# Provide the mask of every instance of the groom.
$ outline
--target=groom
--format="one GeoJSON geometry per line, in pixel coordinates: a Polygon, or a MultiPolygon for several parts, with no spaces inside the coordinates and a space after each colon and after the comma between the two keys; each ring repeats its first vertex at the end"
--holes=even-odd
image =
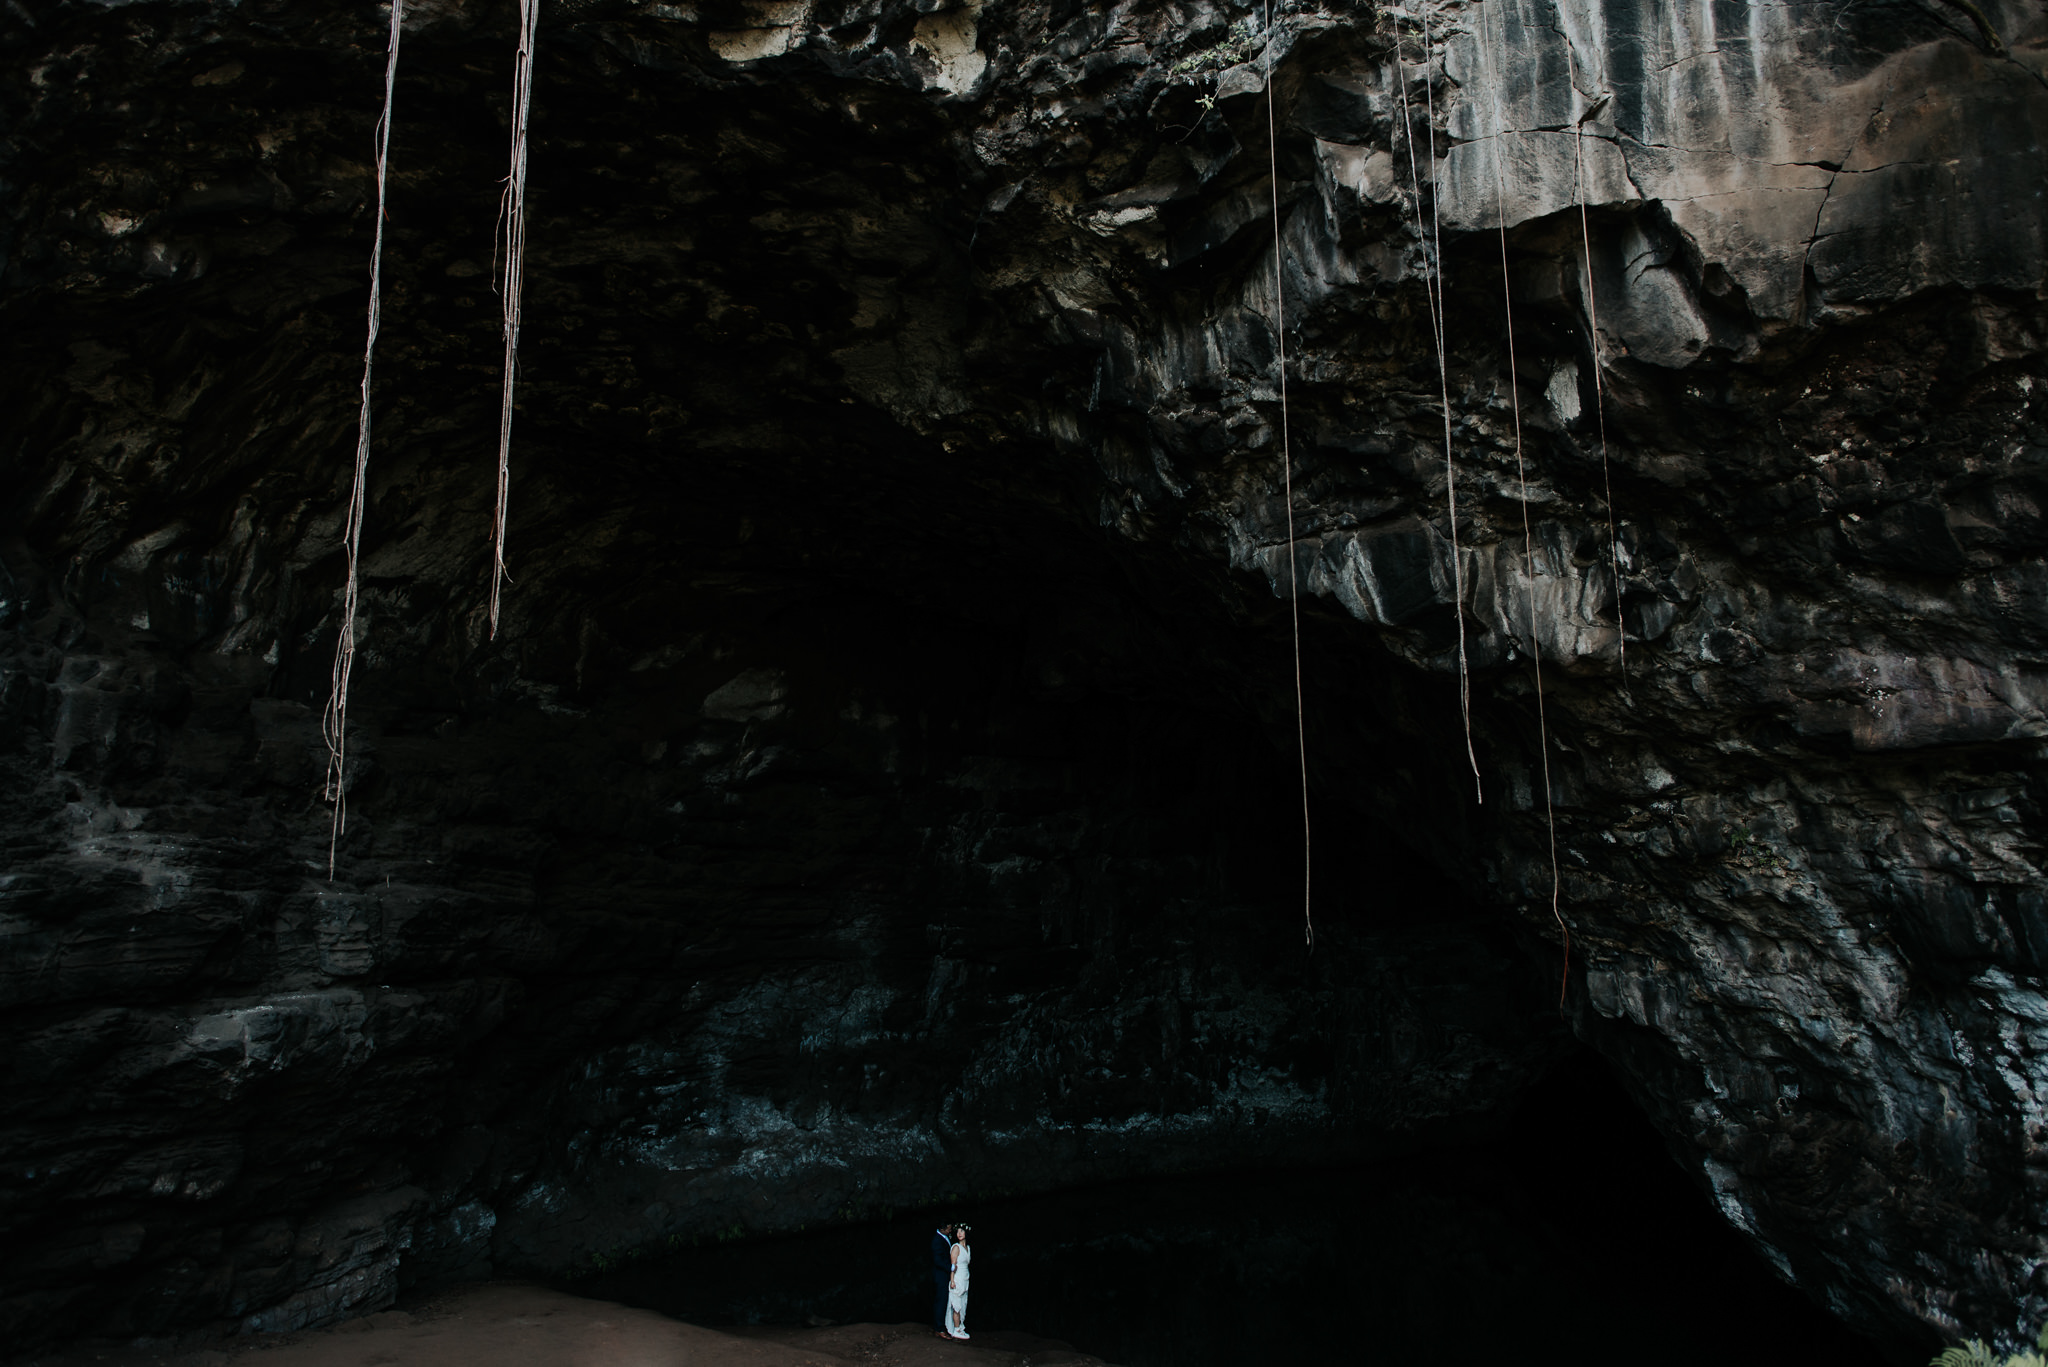
{"type": "Polygon", "coordinates": [[[951,1338],[946,1325],[954,1225],[950,1223],[938,1226],[931,1241],[935,1285],[933,1325],[940,1336],[951,1338]]]}

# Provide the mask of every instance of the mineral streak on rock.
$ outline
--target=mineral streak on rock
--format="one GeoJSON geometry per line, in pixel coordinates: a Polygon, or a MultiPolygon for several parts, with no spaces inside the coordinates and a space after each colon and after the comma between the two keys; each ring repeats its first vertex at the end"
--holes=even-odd
{"type": "Polygon", "coordinates": [[[0,322],[0,768],[7,1086],[0,1093],[0,1326],[11,1340],[221,1324],[290,1329],[380,1307],[406,1282],[569,1267],[629,1246],[844,1217],[942,1194],[1395,1150],[1483,1129],[1562,1047],[1531,655],[1543,658],[1571,959],[1568,1028],[1619,1068],[1682,1164],[1782,1273],[1870,1332],[2013,1337],[2046,1316],[2048,517],[2043,211],[2048,9],[1987,3],[2001,53],[1952,5],[1484,0],[1421,7],[1164,5],[556,2],[543,11],[509,597],[496,642],[483,629],[496,362],[489,265],[511,66],[511,5],[413,0],[400,85],[344,847],[327,882],[318,721],[336,621],[383,30],[370,7],[63,0],[1,10],[0,322]],[[1322,947],[1297,956],[1284,587],[1303,583],[1322,947]],[[1280,490],[1265,115],[1274,98],[1297,499],[1291,545],[1280,490]],[[1442,272],[1465,565],[1451,565],[1424,271],[1442,272]],[[1487,804],[1460,783],[1454,642],[1464,614],[1487,804]]]}

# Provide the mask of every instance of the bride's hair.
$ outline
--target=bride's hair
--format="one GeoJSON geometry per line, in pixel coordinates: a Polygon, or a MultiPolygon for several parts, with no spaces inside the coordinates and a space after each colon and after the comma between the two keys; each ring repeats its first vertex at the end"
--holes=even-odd
{"type": "Polygon", "coordinates": [[[957,1235],[963,1237],[969,1233],[972,1227],[966,1224],[960,1224],[955,1227],[957,1235]]]}

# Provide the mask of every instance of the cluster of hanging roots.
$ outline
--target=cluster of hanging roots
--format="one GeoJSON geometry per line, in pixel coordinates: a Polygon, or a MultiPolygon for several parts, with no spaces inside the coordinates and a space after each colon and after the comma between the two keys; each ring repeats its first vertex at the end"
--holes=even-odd
{"type": "MultiPolygon", "coordinates": [[[[344,535],[346,578],[330,698],[322,724],[330,757],[324,794],[333,807],[329,860],[330,878],[346,819],[348,693],[355,651],[359,551],[371,434],[371,380],[381,317],[382,257],[388,151],[405,4],[392,0],[382,110],[375,132],[376,207],[357,440],[344,535]]],[[[520,0],[510,165],[504,184],[494,257],[502,309],[503,360],[488,612],[491,637],[499,624],[509,490],[509,463],[524,275],[528,133],[539,0],[520,0]]],[[[1431,340],[1439,374],[1446,498],[1457,629],[1458,691],[1465,752],[1479,802],[1485,800],[1471,725],[1471,693],[1465,617],[1465,582],[1448,382],[1447,319],[1438,195],[1426,194],[1416,155],[1407,61],[1397,17],[1394,52],[1431,340]]],[[[1287,518],[1287,564],[1302,829],[1302,905],[1305,942],[1313,948],[1311,823],[1288,391],[1283,235],[1280,209],[1273,65],[1275,49],[1270,0],[1266,0],[1264,64],[1273,240],[1272,289],[1284,498],[1287,518]]],[[[1563,939],[1568,982],[1571,931],[1563,916],[1540,648],[1537,643],[1536,563],[1528,503],[1509,273],[1504,176],[1498,147],[1494,160],[1516,465],[1521,494],[1524,564],[1551,877],[1551,913],[1563,939]]],[[[1595,299],[1581,119],[1575,123],[1575,193],[1581,220],[1586,297],[1618,634],[1626,637],[1620,617],[1620,556],[1608,462],[1601,347],[1595,299]]],[[[1423,4],[1420,25],[1423,114],[1432,187],[1437,157],[1429,11],[1423,4]]],[[[1568,38],[1565,55],[1574,92],[1576,69],[1568,38]]],[[[1625,639],[1620,663],[1626,689],[1625,639]]]]}
{"type": "MultiPolygon", "coordinates": [[[[1433,193],[1437,158],[1430,16],[1427,3],[1420,7],[1421,72],[1425,137],[1432,190],[1426,195],[1417,161],[1407,59],[1398,14],[1393,34],[1396,76],[1411,185],[1415,235],[1420,249],[1430,336],[1439,374],[1446,498],[1456,623],[1459,701],[1465,752],[1480,803],[1485,799],[1472,731],[1470,675],[1465,618],[1465,584],[1448,379],[1447,318],[1438,194],[1433,193]],[[1430,204],[1427,224],[1422,210],[1425,196],[1430,204]]],[[[1571,933],[1561,911],[1561,880],[1552,792],[1546,704],[1538,629],[1536,572],[1516,361],[1502,144],[1493,155],[1516,471],[1520,492],[1524,573],[1539,735],[1540,769],[1550,869],[1550,911],[1561,938],[1564,958],[1559,1001],[1564,1006],[1569,980],[1571,933]]],[[[1265,75],[1274,248],[1273,289],[1284,492],[1287,509],[1288,580],[1302,805],[1304,935],[1312,947],[1314,940],[1310,895],[1312,867],[1308,772],[1288,402],[1283,268],[1272,57],[1275,45],[1268,0],[1265,75]]],[[[1621,616],[1621,571],[1604,414],[1603,352],[1598,327],[1584,161],[1583,116],[1574,122],[1574,195],[1579,209],[1600,450],[1623,690],[1627,687],[1625,624],[1621,616]]],[[[1576,93],[1576,66],[1569,38],[1565,41],[1569,83],[1576,93]]],[[[1507,46],[1506,20],[1502,15],[1501,43],[1507,46]]]]}
{"type": "MultiPolygon", "coordinates": [[[[338,844],[346,825],[348,696],[356,643],[355,623],[359,599],[359,545],[365,507],[372,418],[371,389],[375,348],[381,325],[382,256],[385,223],[388,152],[406,0],[391,0],[382,112],[376,126],[374,155],[375,215],[357,441],[343,539],[346,569],[341,618],[329,700],[322,720],[329,761],[323,794],[332,807],[328,872],[332,879],[338,844]]],[[[494,254],[494,270],[501,256],[504,274],[496,279],[503,306],[503,363],[489,603],[489,633],[495,639],[499,620],[501,584],[507,579],[504,556],[509,485],[509,460],[524,272],[528,127],[539,0],[520,0],[519,45],[516,59],[511,162],[503,193],[494,254]]]]}

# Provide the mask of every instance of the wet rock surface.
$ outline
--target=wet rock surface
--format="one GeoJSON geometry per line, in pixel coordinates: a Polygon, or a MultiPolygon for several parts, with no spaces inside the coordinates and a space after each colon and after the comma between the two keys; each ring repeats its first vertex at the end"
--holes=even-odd
{"type": "Polygon", "coordinates": [[[375,13],[307,4],[69,4],[5,14],[5,340],[0,829],[6,837],[6,1322],[15,1335],[298,1327],[385,1304],[402,1282],[575,1262],[668,1238],[844,1217],[934,1194],[1386,1150],[1472,1132],[1557,1055],[1548,793],[1556,813],[1571,1029],[1620,1067],[1680,1161],[1784,1274],[1869,1331],[2009,1336],[2048,1312],[2040,1187],[2048,442],[2042,411],[2043,8],[1987,5],[1995,46],[1950,5],[1492,4],[1395,9],[1171,7],[560,4],[543,21],[507,621],[493,640],[483,622],[498,341],[491,251],[511,80],[507,6],[414,4],[398,89],[346,831],[330,855],[320,722],[336,628],[383,35],[375,13]],[[1302,955],[1287,586],[1300,583],[1320,946],[1302,955]],[[1284,301],[1293,508],[1284,491],[1276,322],[1284,301]],[[1462,651],[1482,805],[1460,735],[1462,651]]]}

